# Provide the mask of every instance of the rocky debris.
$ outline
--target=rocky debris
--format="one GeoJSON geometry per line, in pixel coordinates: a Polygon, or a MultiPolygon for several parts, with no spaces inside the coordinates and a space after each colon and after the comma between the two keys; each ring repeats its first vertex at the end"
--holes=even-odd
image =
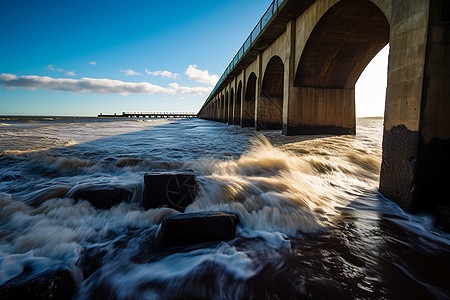
{"type": "Polygon", "coordinates": [[[164,218],[160,226],[156,241],[158,246],[162,248],[180,246],[193,245],[201,243],[209,242],[226,241],[234,238],[236,234],[236,227],[239,222],[239,219],[237,215],[231,213],[217,212],[199,212],[197,213],[190,213],[171,215],[164,218]]]}
{"type": "Polygon", "coordinates": [[[155,170],[150,173],[146,173],[144,176],[144,190],[143,205],[145,209],[156,208],[164,206],[175,209],[181,212],[184,212],[185,208],[194,201],[198,190],[195,174],[192,170],[155,170]]]}
{"type": "Polygon", "coordinates": [[[77,191],[72,195],[75,201],[83,200],[87,200],[92,206],[98,209],[108,209],[123,202],[130,202],[133,196],[133,192],[127,189],[121,188],[114,188],[107,187],[103,188],[99,188],[85,189],[77,191]]]}
{"type": "Polygon", "coordinates": [[[436,223],[441,226],[444,231],[450,233],[450,206],[448,205],[443,205],[434,209],[434,214],[436,219],[436,223]]]}
{"type": "Polygon", "coordinates": [[[19,276],[19,278],[12,279],[0,287],[0,300],[33,299],[39,300],[56,299],[70,299],[76,289],[76,284],[70,272],[66,270],[62,270],[54,273],[44,275],[31,279],[25,280],[19,276]]]}

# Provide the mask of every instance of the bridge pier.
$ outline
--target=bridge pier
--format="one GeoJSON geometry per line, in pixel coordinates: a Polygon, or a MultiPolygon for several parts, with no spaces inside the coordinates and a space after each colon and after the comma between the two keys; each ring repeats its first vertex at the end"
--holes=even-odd
{"type": "Polygon", "coordinates": [[[442,0],[429,1],[408,1],[408,5],[393,1],[393,10],[397,11],[391,25],[391,48],[389,60],[389,70],[383,142],[383,154],[380,183],[380,192],[389,198],[399,203],[402,208],[410,212],[416,212],[423,209],[430,210],[441,205],[450,205],[450,194],[448,190],[450,179],[450,38],[450,2],[442,0]]]}

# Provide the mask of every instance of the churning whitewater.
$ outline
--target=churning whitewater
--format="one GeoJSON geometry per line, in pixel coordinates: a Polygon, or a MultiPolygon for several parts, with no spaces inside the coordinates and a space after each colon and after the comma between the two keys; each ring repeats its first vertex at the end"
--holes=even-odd
{"type": "Polygon", "coordinates": [[[449,299],[450,237],[435,226],[432,217],[424,214],[409,215],[377,192],[381,159],[382,119],[358,119],[357,136],[308,136],[286,137],[275,131],[260,132],[198,119],[171,120],[72,118],[11,118],[0,118],[0,286],[21,278],[34,278],[60,270],[68,270],[77,284],[73,299],[174,299],[185,298],[230,299],[359,298],[389,299],[410,298],[449,299]],[[235,240],[162,250],[155,247],[155,238],[161,220],[166,216],[180,213],[170,208],[143,209],[143,174],[155,169],[193,169],[201,191],[185,212],[221,211],[237,213],[240,221],[235,240]],[[120,187],[132,192],[131,200],[106,210],[96,209],[86,201],[74,201],[73,196],[78,190],[96,187],[120,187]]]}

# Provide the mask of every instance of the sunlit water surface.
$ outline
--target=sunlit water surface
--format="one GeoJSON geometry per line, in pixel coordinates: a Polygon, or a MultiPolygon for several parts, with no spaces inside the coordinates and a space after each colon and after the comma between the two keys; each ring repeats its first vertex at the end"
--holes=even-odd
{"type": "Polygon", "coordinates": [[[260,132],[203,120],[174,120],[71,118],[0,118],[0,285],[26,272],[34,276],[60,269],[70,270],[78,285],[75,299],[168,299],[191,298],[218,299],[279,299],[312,298],[345,299],[359,298],[388,299],[448,299],[450,295],[450,237],[435,226],[432,217],[425,214],[409,215],[377,192],[381,157],[382,119],[358,119],[356,136],[282,136],[278,130],[260,132]],[[173,250],[159,250],[153,245],[158,225],[164,216],[179,213],[169,208],[144,210],[139,206],[143,196],[143,174],[153,169],[181,169],[194,169],[201,191],[186,211],[224,211],[236,213],[241,218],[236,238],[227,242],[207,244],[173,250]],[[86,200],[75,203],[71,197],[76,191],[88,187],[123,187],[133,191],[132,200],[107,210],[94,209],[86,200]]]}

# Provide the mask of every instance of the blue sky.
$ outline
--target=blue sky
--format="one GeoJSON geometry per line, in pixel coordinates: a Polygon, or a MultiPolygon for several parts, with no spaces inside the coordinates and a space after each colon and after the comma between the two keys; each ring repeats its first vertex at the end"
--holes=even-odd
{"type": "MultiPolygon", "coordinates": [[[[0,115],[75,115],[94,116],[101,112],[105,114],[126,111],[176,111],[197,112],[207,97],[211,88],[249,34],[271,2],[266,0],[191,1],[81,0],[1,0],[0,5],[0,73],[2,85],[0,89],[0,115]],[[4,82],[16,82],[9,86],[4,82]]],[[[382,115],[383,104],[362,95],[365,100],[356,106],[361,110],[370,104],[376,107],[368,110],[361,115],[382,115]]],[[[380,77],[376,70],[368,87],[374,88],[373,80],[380,77]]]]}

